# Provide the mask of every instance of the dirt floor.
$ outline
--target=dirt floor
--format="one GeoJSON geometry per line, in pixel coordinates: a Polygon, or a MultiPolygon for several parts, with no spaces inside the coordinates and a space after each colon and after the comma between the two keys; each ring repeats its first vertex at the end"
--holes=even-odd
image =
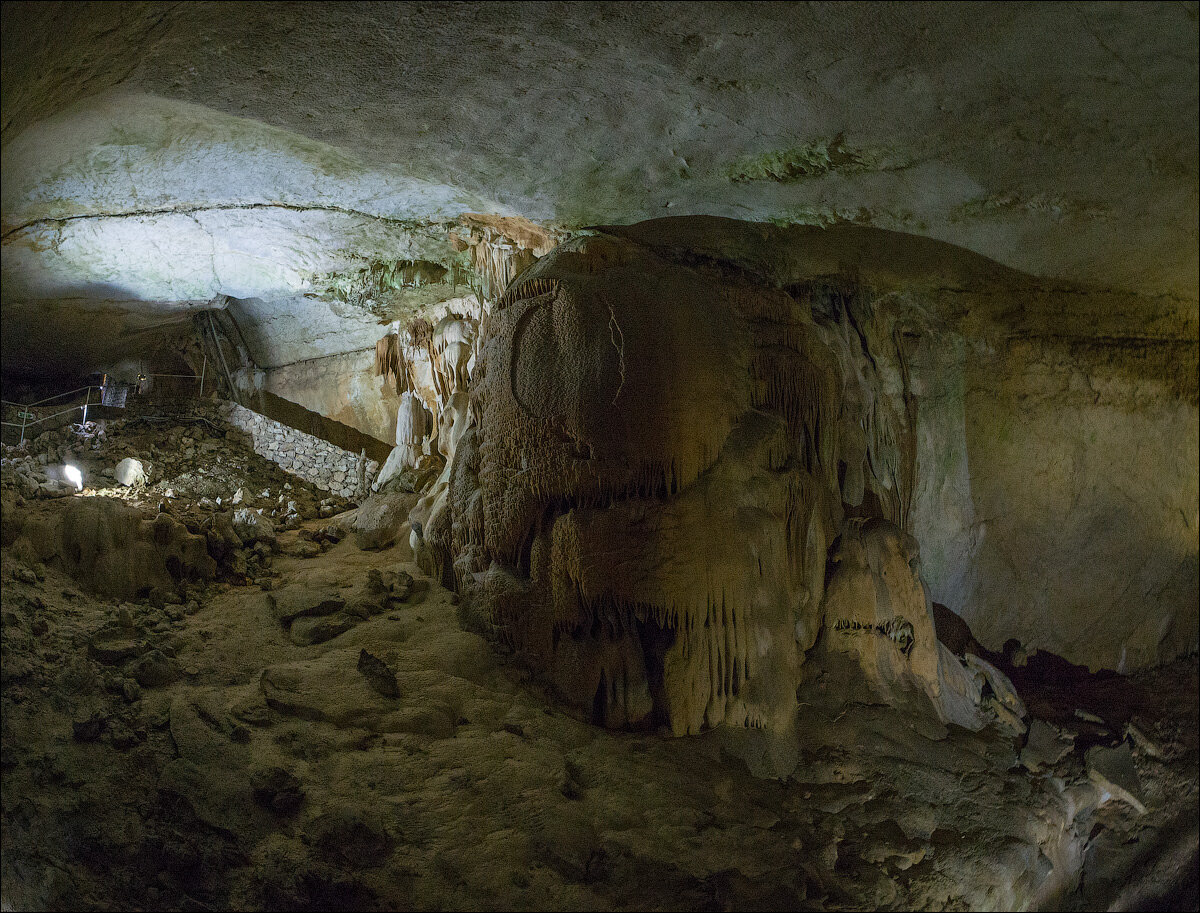
{"type": "Polygon", "coordinates": [[[406,545],[364,552],[339,531],[349,516],[320,518],[324,493],[305,490],[303,516],[285,521],[282,480],[214,431],[205,459],[240,468],[210,491],[184,479],[208,464],[164,466],[146,488],[24,498],[11,471],[5,491],[5,547],[2,554],[2,890],[5,909],[833,909],[1194,908],[1198,746],[1196,657],[1133,679],[1064,671],[1044,656],[1007,669],[1058,750],[1038,757],[998,731],[949,730],[924,716],[879,706],[839,703],[818,677],[800,690],[799,764],[787,780],[755,779],[744,761],[759,734],[721,730],[686,739],[606,731],[572,717],[505,655],[459,625],[456,596],[420,574],[406,545]],[[35,560],[19,529],[51,522],[83,498],[117,495],[150,521],[165,511],[222,554],[212,575],[126,598],[99,595],[61,559],[35,560]],[[252,485],[259,502],[281,512],[275,536],[231,550],[211,535],[234,487],[252,485]],[[1087,771],[1088,749],[1129,745],[1145,813],[1105,791],[1087,771]]]}

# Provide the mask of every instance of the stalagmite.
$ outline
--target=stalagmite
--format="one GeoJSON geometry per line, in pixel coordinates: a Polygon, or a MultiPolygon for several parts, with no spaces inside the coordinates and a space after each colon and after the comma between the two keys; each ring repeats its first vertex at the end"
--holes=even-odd
{"type": "Polygon", "coordinates": [[[412,391],[407,391],[402,394],[397,414],[395,445],[372,484],[372,488],[377,491],[382,488],[402,470],[417,466],[424,452],[424,444],[431,419],[420,399],[412,391]]]}

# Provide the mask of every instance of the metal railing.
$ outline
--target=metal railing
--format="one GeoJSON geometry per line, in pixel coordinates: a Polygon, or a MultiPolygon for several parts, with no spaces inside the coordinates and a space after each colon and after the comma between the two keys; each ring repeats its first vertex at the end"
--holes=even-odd
{"type": "MultiPolygon", "coordinates": [[[[20,421],[0,420],[0,425],[10,428],[19,429],[19,440],[22,444],[30,431],[54,419],[80,411],[80,423],[86,423],[89,408],[103,405],[105,385],[89,385],[51,396],[34,402],[22,403],[6,400],[0,400],[3,406],[17,409],[14,417],[20,421]],[[32,411],[49,403],[75,396],[85,392],[84,402],[48,414],[32,411]],[[98,394],[96,402],[91,402],[91,390],[96,390],[98,394]]],[[[200,375],[171,374],[149,374],[142,377],[156,379],[144,396],[145,401],[159,403],[163,400],[200,400],[203,396],[207,372],[203,371],[200,375]],[[193,386],[195,381],[199,382],[194,392],[185,388],[193,386]]]]}
{"type": "Polygon", "coordinates": [[[0,399],[0,404],[17,408],[16,416],[21,421],[13,422],[0,420],[0,425],[20,428],[20,442],[24,442],[27,429],[35,427],[57,417],[82,410],[82,422],[86,423],[88,407],[100,403],[92,404],[90,400],[91,389],[103,389],[92,384],[30,403],[19,403],[0,399]],[[76,395],[81,392],[85,392],[85,402],[47,415],[38,415],[31,411],[35,407],[76,395]]]}

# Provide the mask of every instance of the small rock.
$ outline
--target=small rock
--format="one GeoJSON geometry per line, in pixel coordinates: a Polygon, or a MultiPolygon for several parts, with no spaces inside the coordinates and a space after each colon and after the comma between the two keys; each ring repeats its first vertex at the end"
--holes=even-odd
{"type": "Polygon", "coordinates": [[[300,618],[292,624],[290,634],[292,642],[299,646],[306,646],[320,644],[338,637],[358,624],[360,620],[346,613],[328,617],[300,618]]]}
{"type": "Polygon", "coordinates": [[[133,487],[145,485],[148,480],[145,469],[141,461],[130,457],[119,462],[114,471],[114,477],[118,484],[127,487],[133,487]]]}
{"type": "Polygon", "coordinates": [[[232,522],[235,533],[246,544],[259,541],[270,543],[275,541],[276,537],[274,526],[271,521],[258,512],[248,508],[239,508],[234,513],[232,522]]]}
{"type": "Polygon", "coordinates": [[[110,665],[122,663],[141,654],[143,649],[139,642],[128,637],[114,636],[110,632],[105,636],[99,634],[89,642],[89,653],[99,662],[110,665]]]}
{"type": "Polygon", "coordinates": [[[1054,726],[1035,718],[1030,724],[1027,744],[1020,754],[1020,762],[1031,771],[1036,771],[1045,766],[1053,766],[1073,749],[1073,737],[1069,738],[1054,726]]]}
{"type": "Polygon", "coordinates": [[[383,696],[397,698],[400,694],[394,671],[383,661],[362,648],[357,665],[358,671],[366,677],[372,688],[383,696]]]}
{"type": "Polygon", "coordinates": [[[261,597],[268,602],[275,618],[284,625],[290,624],[298,618],[331,615],[341,611],[345,608],[346,603],[340,592],[334,587],[315,589],[297,586],[289,586],[271,595],[261,597]]]}
{"type": "Polygon", "coordinates": [[[558,785],[560,793],[567,799],[575,801],[581,800],[584,796],[585,792],[584,788],[573,775],[572,771],[569,766],[567,770],[559,780],[558,785]]]}
{"type": "Polygon", "coordinates": [[[137,681],[130,679],[126,679],[123,683],[122,689],[124,697],[128,702],[133,703],[140,699],[141,695],[141,689],[137,681]]]}
{"type": "Polygon", "coordinates": [[[297,558],[306,559],[317,557],[321,554],[321,548],[316,542],[310,541],[300,541],[289,550],[289,554],[297,558]]]}
{"type": "Polygon", "coordinates": [[[271,711],[259,691],[251,697],[245,698],[235,703],[231,708],[232,715],[238,719],[255,726],[268,726],[272,723],[271,711]]]}
{"type": "Polygon", "coordinates": [[[395,579],[392,581],[390,589],[390,598],[396,602],[404,602],[413,594],[414,586],[414,579],[410,574],[402,570],[395,572],[395,579]]]}
{"type": "Polygon", "coordinates": [[[1125,732],[1125,736],[1142,752],[1152,758],[1163,759],[1163,753],[1159,746],[1155,743],[1131,722],[1126,725],[1125,732]]]}
{"type": "Polygon", "coordinates": [[[158,687],[171,683],[177,676],[176,667],[161,650],[152,650],[140,658],[133,668],[133,674],[138,683],[144,687],[158,687]]]}
{"type": "Polygon", "coordinates": [[[120,721],[116,721],[109,729],[109,740],[113,747],[122,751],[127,750],[137,744],[139,740],[136,734],[120,721]]]}
{"type": "Polygon", "coordinates": [[[382,864],[391,853],[393,841],[378,816],[373,810],[338,807],[321,815],[308,825],[306,839],[315,845],[326,854],[340,858],[345,863],[356,866],[372,866],[382,864]]]}
{"type": "Polygon", "coordinates": [[[1089,750],[1086,757],[1086,763],[1089,779],[1112,797],[1126,802],[1140,814],[1146,813],[1140,780],[1135,769],[1132,754],[1127,742],[1116,748],[1095,747],[1089,750]]]}
{"type": "Polygon", "coordinates": [[[296,810],[303,802],[304,790],[299,780],[293,773],[279,766],[255,769],[249,775],[255,801],[280,813],[286,814],[296,810]]]}

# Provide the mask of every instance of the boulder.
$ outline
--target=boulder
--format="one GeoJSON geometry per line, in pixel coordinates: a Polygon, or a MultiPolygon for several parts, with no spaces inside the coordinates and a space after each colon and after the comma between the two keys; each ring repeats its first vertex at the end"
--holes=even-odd
{"type": "Polygon", "coordinates": [[[321,554],[321,546],[315,542],[302,540],[287,550],[287,554],[293,557],[304,559],[314,558],[321,554]]]}
{"type": "Polygon", "coordinates": [[[293,643],[299,646],[307,646],[319,644],[334,639],[357,625],[361,619],[345,613],[324,617],[306,617],[296,619],[290,629],[290,636],[293,643]]]}
{"type": "Polygon", "coordinates": [[[274,543],[276,539],[274,524],[259,512],[249,508],[238,508],[233,515],[232,522],[234,531],[244,544],[250,544],[256,542],[274,543]]]}
{"type": "Polygon", "coordinates": [[[418,498],[416,494],[392,489],[370,495],[357,510],[352,527],[356,545],[361,549],[381,549],[390,546],[395,540],[418,498]]]}
{"type": "Polygon", "coordinates": [[[1020,755],[1020,762],[1028,769],[1035,772],[1044,767],[1053,767],[1073,750],[1074,738],[1051,724],[1039,719],[1033,719],[1030,723],[1027,742],[1020,755]]]}
{"type": "Polygon", "coordinates": [[[1094,747],[1087,752],[1086,765],[1089,779],[1103,790],[1109,797],[1128,803],[1138,814],[1145,814],[1146,810],[1141,783],[1135,767],[1132,754],[1128,743],[1122,743],[1118,748],[1110,748],[1099,746],[1094,747]]]}
{"type": "Polygon", "coordinates": [[[146,484],[149,478],[141,461],[129,456],[119,462],[114,471],[114,477],[118,484],[127,487],[134,487],[146,484]]]}
{"type": "Polygon", "coordinates": [[[400,693],[395,673],[387,663],[370,653],[365,649],[361,649],[356,669],[363,675],[374,690],[385,697],[398,697],[400,693]]]}
{"type": "Polygon", "coordinates": [[[177,664],[159,650],[152,650],[140,658],[134,665],[132,670],[133,676],[140,686],[148,688],[166,685],[174,681],[178,676],[177,664]]]}
{"type": "Polygon", "coordinates": [[[250,781],[255,801],[280,813],[287,813],[295,810],[303,801],[305,791],[300,781],[290,770],[273,765],[254,769],[250,772],[250,781]]]}
{"type": "Polygon", "coordinates": [[[297,586],[293,585],[265,597],[271,605],[273,615],[283,625],[289,625],[298,618],[311,617],[322,617],[334,614],[345,608],[346,602],[336,587],[321,587],[297,586]]]}

